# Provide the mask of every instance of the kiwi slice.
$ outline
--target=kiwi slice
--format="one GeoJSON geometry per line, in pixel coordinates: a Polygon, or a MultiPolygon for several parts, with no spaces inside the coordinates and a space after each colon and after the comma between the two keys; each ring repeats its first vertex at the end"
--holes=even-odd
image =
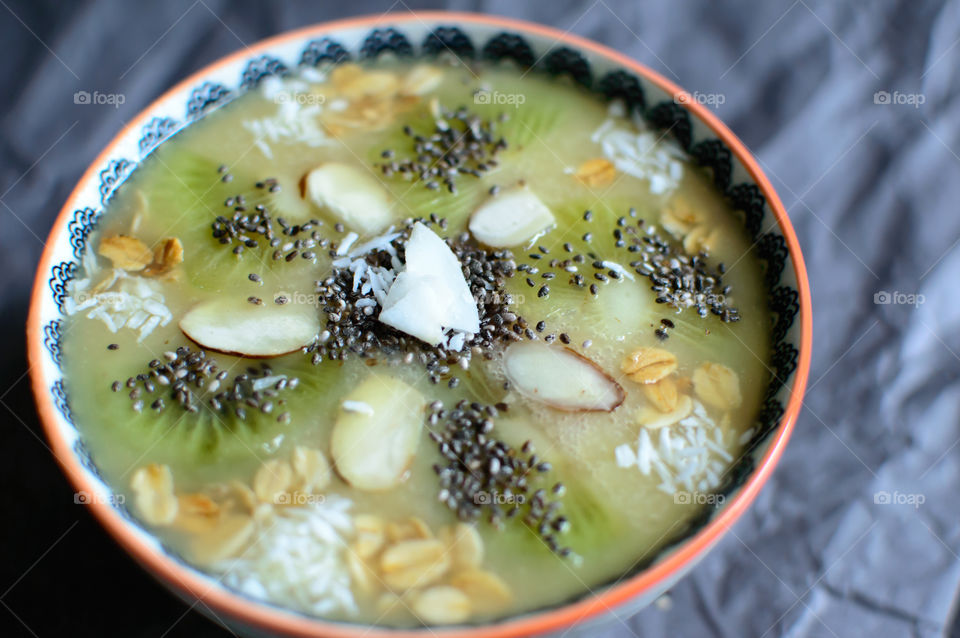
{"type": "MultiPolygon", "coordinates": [[[[315,269],[316,262],[326,259],[326,252],[319,248],[313,250],[314,259],[303,259],[299,253],[287,262],[295,237],[284,235],[278,219],[285,219],[290,226],[306,221],[310,213],[309,207],[299,197],[296,184],[282,184],[272,190],[273,183],[251,175],[224,171],[216,161],[192,151],[174,145],[146,161],[156,163],[150,182],[144,184],[144,193],[149,208],[157,220],[154,231],[164,236],[177,236],[183,244],[185,257],[184,268],[191,284],[204,289],[218,292],[253,273],[268,284],[272,282],[271,272],[282,270],[284,283],[297,279],[297,275],[315,269]],[[280,245],[272,248],[268,239],[258,233],[246,233],[256,245],[242,245],[237,239],[226,244],[214,236],[213,224],[221,217],[231,219],[239,206],[245,209],[241,214],[256,215],[258,205],[265,207],[271,217],[275,236],[281,239],[280,245]],[[280,249],[284,258],[274,260],[273,253],[280,249]]],[[[308,238],[311,232],[300,232],[295,238],[308,238]]],[[[321,231],[333,231],[324,227],[321,231]]]]}
{"type": "MultiPolygon", "coordinates": [[[[528,421],[517,418],[503,418],[497,424],[494,434],[520,451],[525,441],[530,441],[536,454],[551,464],[552,468],[548,473],[536,476],[529,489],[530,494],[541,487],[548,495],[548,501],[555,500],[562,504],[559,513],[567,521],[565,531],[552,531],[560,548],[568,548],[575,554],[583,554],[597,549],[610,542],[626,529],[626,519],[612,506],[607,506],[586,479],[591,473],[588,468],[580,467],[574,460],[564,457],[557,447],[552,445],[548,434],[528,421]],[[553,488],[559,481],[563,487],[558,495],[553,488]]],[[[552,553],[538,531],[518,519],[515,524],[508,523],[502,533],[505,543],[526,551],[548,555],[552,553]]]]}
{"type": "Polygon", "coordinates": [[[136,450],[149,451],[152,459],[181,464],[187,459],[194,463],[207,464],[217,462],[244,463],[274,451],[286,437],[301,428],[316,426],[315,414],[331,413],[327,391],[334,395],[342,382],[338,365],[313,367],[306,355],[298,353],[264,362],[183,347],[177,350],[178,358],[172,362],[164,357],[149,366],[128,372],[131,376],[114,384],[115,394],[109,396],[100,408],[101,419],[114,425],[112,434],[124,445],[136,450]],[[188,398],[182,401],[176,390],[178,381],[176,369],[190,371],[183,379],[188,398]],[[215,366],[203,376],[202,387],[195,380],[204,364],[215,366]]]}
{"type": "Polygon", "coordinates": [[[456,177],[456,193],[451,193],[441,183],[436,191],[429,189],[424,182],[406,177],[403,173],[385,174],[381,166],[394,160],[401,161],[411,157],[413,144],[412,138],[404,133],[404,125],[419,134],[428,135],[433,131],[434,119],[425,103],[405,114],[402,122],[381,134],[378,140],[368,148],[366,160],[380,178],[389,191],[394,203],[398,218],[415,217],[430,218],[431,214],[447,219],[454,227],[462,226],[488,187],[483,179],[464,174],[456,177]],[[385,152],[393,156],[384,157],[385,152]]]}
{"type": "MultiPolygon", "coordinates": [[[[501,77],[507,84],[494,93],[481,92],[474,95],[477,83],[473,78],[465,84],[448,82],[432,96],[446,110],[462,108],[490,123],[495,141],[502,137],[508,146],[496,154],[496,163],[478,177],[462,173],[455,179],[456,193],[450,193],[442,183],[437,191],[428,189],[425,183],[407,178],[402,173],[387,176],[384,180],[406,215],[427,217],[432,213],[445,218],[455,227],[465,226],[468,216],[483,200],[492,186],[507,186],[534,178],[553,186],[558,178],[569,180],[563,173],[564,166],[555,155],[554,149],[561,149],[565,143],[563,132],[585,108],[592,114],[598,125],[604,115],[604,109],[584,95],[582,109],[558,103],[548,84],[541,79],[531,79],[529,83],[511,83],[512,76],[501,77]]],[[[435,122],[428,100],[404,115],[401,122],[383,133],[370,148],[367,158],[372,165],[411,158],[412,151],[412,137],[404,132],[404,127],[409,127],[413,134],[428,136],[434,132],[435,122]],[[385,151],[393,155],[385,157],[380,154],[385,151]]]]}

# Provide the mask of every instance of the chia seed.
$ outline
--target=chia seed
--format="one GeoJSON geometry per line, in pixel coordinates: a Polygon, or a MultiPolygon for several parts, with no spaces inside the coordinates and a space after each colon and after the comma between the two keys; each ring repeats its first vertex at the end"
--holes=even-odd
{"type": "Polygon", "coordinates": [[[690,255],[661,237],[653,226],[647,226],[647,234],[640,237],[633,236],[628,251],[639,254],[640,259],[629,262],[635,271],[649,280],[653,291],[657,293],[656,302],[668,305],[680,311],[690,307],[702,318],[713,314],[725,322],[734,322],[740,319],[739,310],[729,304],[729,286],[725,286],[722,281],[724,267],[722,263],[711,269],[707,262],[709,256],[706,252],[690,255]]]}
{"type": "Polygon", "coordinates": [[[550,463],[536,460],[530,441],[526,441],[519,452],[495,436],[495,417],[508,409],[503,403],[493,406],[459,401],[452,410],[445,410],[439,401],[431,404],[427,420],[431,437],[444,460],[432,467],[439,480],[438,500],[452,510],[460,520],[467,522],[485,520],[497,529],[502,528],[506,520],[518,516],[559,555],[565,548],[559,547],[555,534],[564,532],[570,527],[567,519],[559,514],[560,502],[554,499],[560,495],[552,490],[552,496],[548,496],[545,489],[536,488],[531,495],[531,485],[551,470],[550,463]],[[512,505],[504,512],[505,504],[512,505]]]}
{"type": "MultiPolygon", "coordinates": [[[[434,120],[432,133],[418,134],[408,125],[401,130],[412,141],[409,157],[376,165],[388,176],[398,173],[408,180],[418,181],[430,190],[439,190],[441,182],[450,193],[457,193],[456,180],[462,175],[478,177],[497,165],[496,155],[508,146],[506,141],[494,134],[495,124],[468,112],[463,106],[455,111],[441,110],[440,116],[434,120]]],[[[499,187],[493,186],[490,190],[490,195],[496,195],[499,187]]]]}

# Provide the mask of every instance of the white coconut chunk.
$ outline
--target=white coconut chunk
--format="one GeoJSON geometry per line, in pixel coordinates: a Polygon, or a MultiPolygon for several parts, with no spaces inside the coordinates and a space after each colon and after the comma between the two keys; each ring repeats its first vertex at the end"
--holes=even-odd
{"type": "Polygon", "coordinates": [[[187,337],[205,348],[231,354],[254,357],[273,357],[293,352],[313,342],[319,331],[319,318],[312,305],[306,304],[277,305],[271,304],[262,306],[222,299],[202,302],[187,312],[179,323],[179,327],[187,337]]]}
{"type": "Polygon", "coordinates": [[[453,330],[471,334],[479,333],[479,317],[476,305],[465,279],[459,261],[443,240],[421,223],[416,223],[405,248],[406,261],[405,268],[393,281],[382,304],[379,321],[433,345],[438,345],[444,341],[446,331],[453,330]]]}
{"type": "Polygon", "coordinates": [[[490,247],[507,247],[520,245],[525,243],[554,224],[556,220],[549,208],[530,190],[524,187],[517,187],[492,196],[473,212],[469,224],[469,229],[476,239],[490,247]]]}
{"type": "Polygon", "coordinates": [[[381,183],[366,169],[339,162],[327,162],[316,167],[306,175],[304,183],[304,196],[318,206],[328,210],[341,221],[352,228],[365,233],[377,233],[387,228],[393,219],[389,195],[381,183]]]}
{"type": "Polygon", "coordinates": [[[625,391],[615,380],[592,361],[568,348],[557,347],[535,342],[519,342],[510,345],[505,351],[503,359],[505,374],[515,389],[526,397],[564,411],[613,411],[625,400],[625,391]]]}

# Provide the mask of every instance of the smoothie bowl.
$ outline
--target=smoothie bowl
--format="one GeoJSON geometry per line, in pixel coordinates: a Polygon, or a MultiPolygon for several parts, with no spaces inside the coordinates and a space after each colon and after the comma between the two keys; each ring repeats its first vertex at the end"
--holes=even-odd
{"type": "Polygon", "coordinates": [[[554,631],[644,606],[692,567],[749,506],[781,454],[800,407],[810,353],[810,303],[801,255],[786,212],[748,151],[708,110],[652,71],[602,46],[536,25],[476,14],[420,13],[336,22],[291,32],[227,57],[177,85],[137,117],[94,162],[61,211],[39,266],[28,327],[33,388],[52,449],[75,487],[123,548],[173,591],[243,633],[306,636],[412,635],[523,636],[554,631]]]}

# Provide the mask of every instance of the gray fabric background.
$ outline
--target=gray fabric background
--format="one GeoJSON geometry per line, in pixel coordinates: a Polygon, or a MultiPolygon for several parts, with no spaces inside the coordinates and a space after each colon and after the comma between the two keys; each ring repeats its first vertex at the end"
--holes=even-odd
{"type": "MultiPolygon", "coordinates": [[[[960,570],[958,372],[960,305],[956,300],[960,229],[960,109],[958,103],[960,3],[925,1],[634,2],[617,0],[532,2],[451,0],[428,5],[534,19],[605,43],[633,56],[689,90],[724,97],[716,112],[755,153],[786,204],[805,251],[813,291],[815,345],[809,395],[778,471],[751,510],[697,569],[672,590],[669,600],[613,625],[603,636],[932,636],[948,633],[960,570]],[[924,296],[921,305],[873,303],[879,290],[924,296]],[[875,104],[874,93],[883,90],[900,99],[924,104],[875,104]],[[887,491],[893,504],[877,503],[887,491]]],[[[2,0],[0,4],[0,105],[0,326],[7,337],[0,352],[0,484],[6,489],[0,539],[0,629],[4,635],[226,636],[148,580],[79,507],[40,439],[25,374],[23,327],[33,271],[54,216],[86,166],[127,120],[178,79],[235,49],[290,28],[348,15],[386,11],[391,2],[226,2],[221,0],[70,3],[2,0]],[[75,90],[123,94],[122,107],[73,104],[75,90]]],[[[399,12],[428,6],[398,0],[391,8],[399,12]]]]}

